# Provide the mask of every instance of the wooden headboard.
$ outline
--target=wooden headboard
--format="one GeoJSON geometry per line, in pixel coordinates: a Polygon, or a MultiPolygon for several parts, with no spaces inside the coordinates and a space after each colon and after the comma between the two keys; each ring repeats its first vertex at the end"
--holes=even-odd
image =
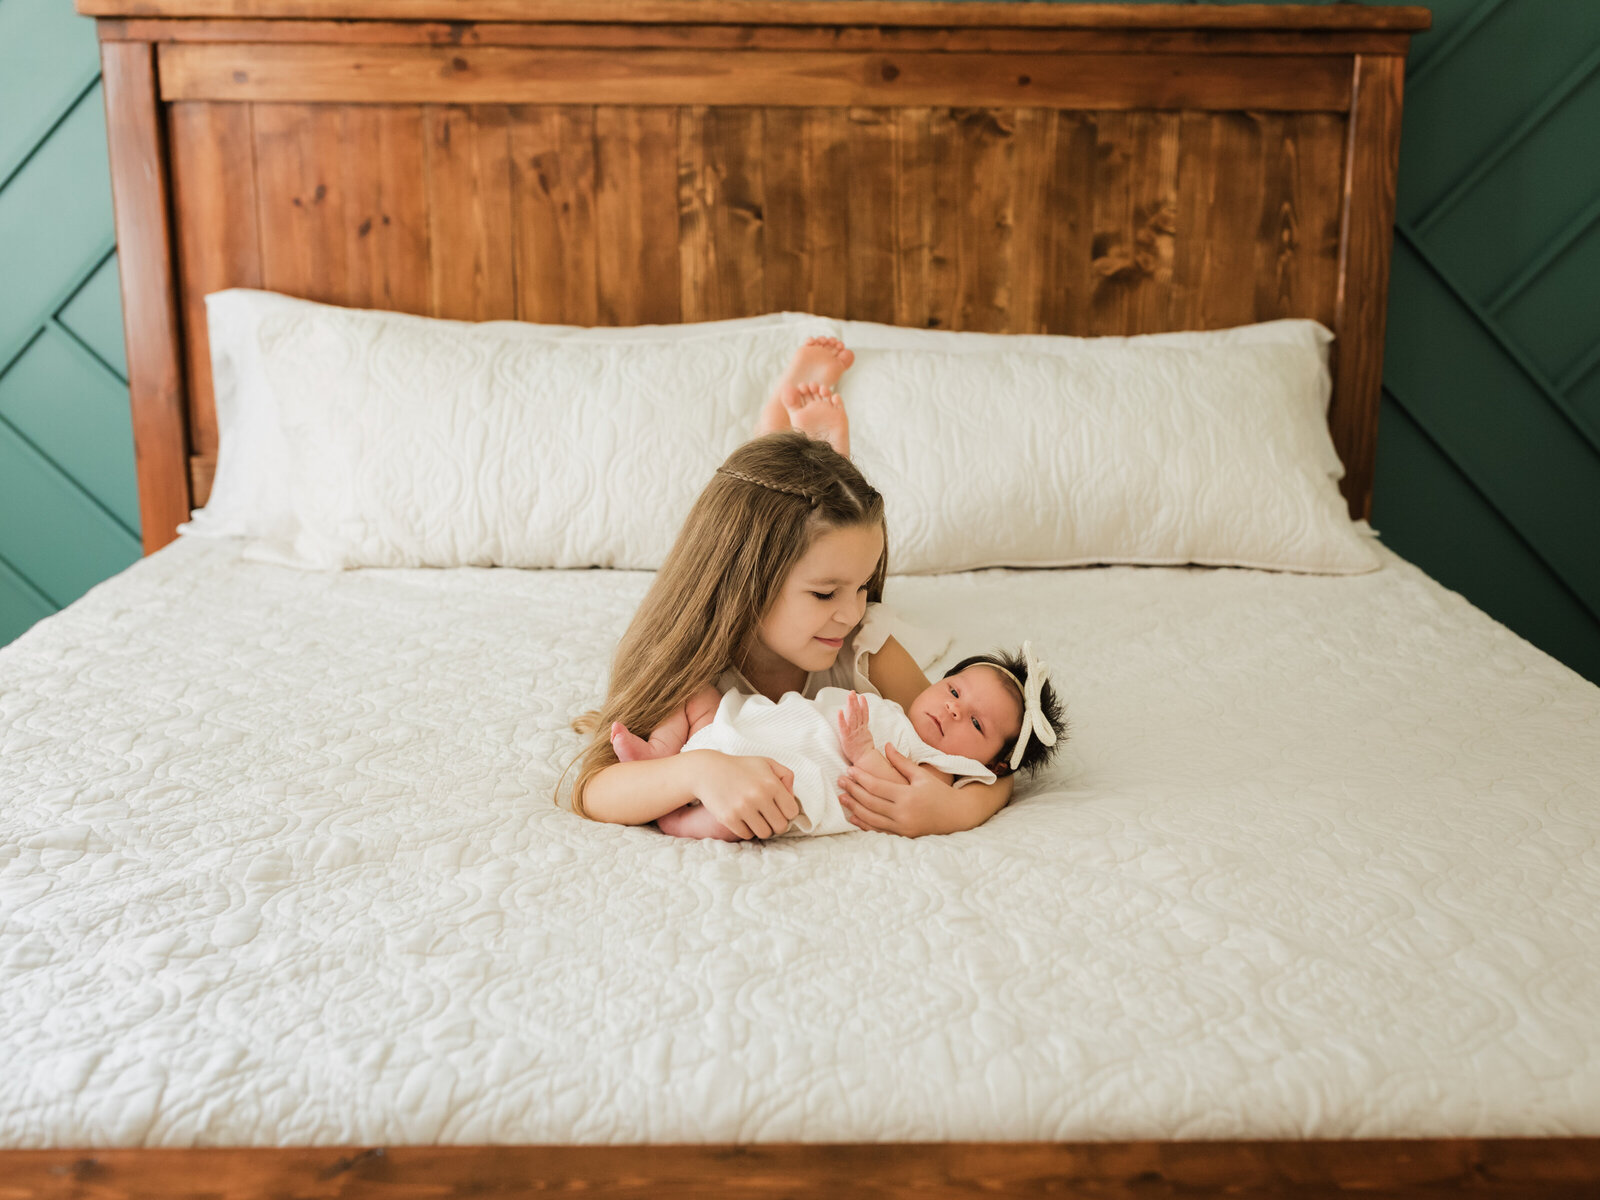
{"type": "Polygon", "coordinates": [[[1109,334],[1212,328],[1288,316],[1317,318],[1337,333],[1332,429],[1353,514],[1370,511],[1404,62],[1409,36],[1430,20],[1421,8],[933,3],[873,0],[77,0],[100,23],[145,549],[159,548],[209,491],[217,444],[202,297],[226,286],[260,287],[323,301],[451,317],[593,324],[694,321],[784,310],[953,330],[1109,334]]]}

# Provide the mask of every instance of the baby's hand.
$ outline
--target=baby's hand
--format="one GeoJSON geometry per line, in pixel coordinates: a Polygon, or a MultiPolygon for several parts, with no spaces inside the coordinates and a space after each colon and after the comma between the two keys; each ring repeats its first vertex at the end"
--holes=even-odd
{"type": "Polygon", "coordinates": [[[849,762],[855,764],[875,749],[868,725],[868,706],[864,697],[852,691],[848,696],[845,707],[838,715],[839,734],[842,751],[849,762]]]}

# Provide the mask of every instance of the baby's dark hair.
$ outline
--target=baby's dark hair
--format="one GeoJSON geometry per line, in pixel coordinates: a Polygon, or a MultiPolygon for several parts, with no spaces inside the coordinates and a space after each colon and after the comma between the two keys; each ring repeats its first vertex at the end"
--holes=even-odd
{"type": "MultiPolygon", "coordinates": [[[[1050,681],[1046,680],[1041,688],[1040,705],[1042,713],[1057,737],[1055,745],[1046,747],[1037,737],[1030,737],[1017,769],[1033,774],[1048,764],[1068,735],[1068,727],[1061,704],[1050,681]]],[[[1001,668],[1026,686],[1028,674],[1025,658],[1020,652],[995,651],[989,654],[968,656],[945,672],[945,679],[975,665],[987,665],[1001,668]]],[[[1017,740],[1013,737],[1000,750],[996,774],[1002,777],[1010,773],[1009,761],[1017,740]]]]}

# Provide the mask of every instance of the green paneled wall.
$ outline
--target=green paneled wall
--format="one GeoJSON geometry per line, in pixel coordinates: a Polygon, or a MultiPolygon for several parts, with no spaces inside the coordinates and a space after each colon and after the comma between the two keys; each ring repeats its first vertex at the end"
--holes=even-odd
{"type": "Polygon", "coordinates": [[[140,551],[137,501],[98,56],[92,23],[75,15],[69,0],[0,0],[0,644],[137,559],[140,551]]]}
{"type": "MultiPolygon", "coordinates": [[[[1571,667],[1600,682],[1600,288],[1600,3],[1596,0],[1431,0],[1436,27],[1414,43],[1408,86],[1374,518],[1387,544],[1571,667]]],[[[0,464],[0,644],[138,556],[137,517],[102,112],[91,23],[72,14],[68,0],[0,0],[0,464]]]]}

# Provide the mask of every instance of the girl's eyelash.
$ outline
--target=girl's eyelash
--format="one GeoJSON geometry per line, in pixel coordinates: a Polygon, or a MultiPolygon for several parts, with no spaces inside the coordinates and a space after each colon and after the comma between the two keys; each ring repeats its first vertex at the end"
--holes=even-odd
{"type": "Polygon", "coordinates": [[[813,591],[811,594],[820,601],[826,601],[834,598],[835,592],[831,591],[824,593],[813,591]]]}
{"type": "Polygon", "coordinates": [[[974,727],[978,732],[982,733],[982,729],[976,717],[972,718],[972,723],[974,727]]]}

